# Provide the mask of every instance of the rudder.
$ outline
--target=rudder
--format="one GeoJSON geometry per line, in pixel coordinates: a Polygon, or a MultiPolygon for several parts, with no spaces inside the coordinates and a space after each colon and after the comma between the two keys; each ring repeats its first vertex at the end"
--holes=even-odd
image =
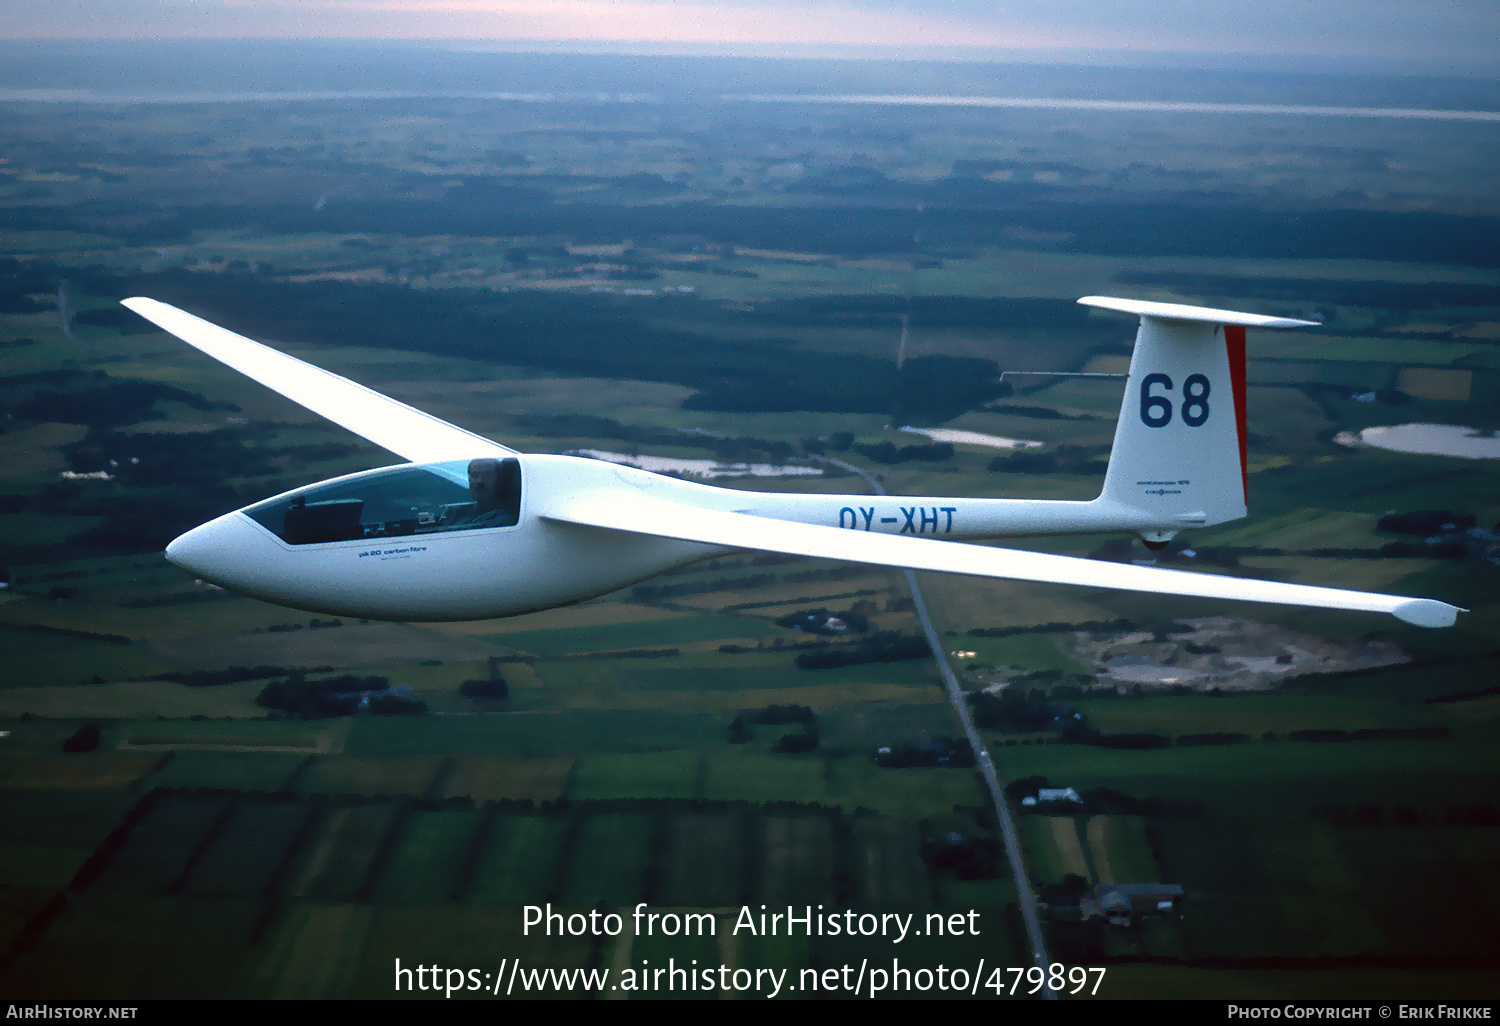
{"type": "MultiPolygon", "coordinates": [[[[1151,514],[1158,522],[1189,527],[1208,526],[1240,518],[1246,515],[1248,484],[1246,417],[1245,326],[1288,327],[1315,323],[1205,308],[1087,296],[1081,303],[1140,315],[1140,323],[1101,498],[1151,514]]],[[[1164,540],[1176,531],[1148,532],[1147,540],[1164,540]]]]}

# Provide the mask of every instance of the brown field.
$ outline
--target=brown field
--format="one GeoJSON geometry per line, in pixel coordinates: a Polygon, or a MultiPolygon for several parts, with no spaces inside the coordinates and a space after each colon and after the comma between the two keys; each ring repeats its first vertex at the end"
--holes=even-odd
{"type": "MultiPolygon", "coordinates": [[[[152,647],[185,665],[206,669],[256,665],[360,667],[426,659],[453,661],[484,658],[495,653],[493,646],[404,624],[350,624],[340,628],[317,630],[305,629],[287,633],[243,634],[213,637],[189,637],[156,641],[152,647]]],[[[301,622],[304,614],[287,611],[287,622],[301,622]]]]}
{"type": "Polygon", "coordinates": [[[7,444],[0,448],[0,478],[17,478],[40,474],[55,474],[63,469],[66,465],[59,449],[63,446],[78,443],[84,436],[87,430],[83,425],[44,423],[7,434],[7,444]]]}
{"type": "Polygon", "coordinates": [[[560,799],[574,760],[570,758],[532,758],[508,755],[467,755],[456,758],[443,789],[443,797],[467,796],[479,803],[505,799],[528,800],[539,802],[560,799]]]}
{"type": "Polygon", "coordinates": [[[381,758],[337,755],[319,758],[297,783],[301,793],[354,794],[369,796],[399,795],[422,797],[434,781],[443,761],[441,756],[425,755],[381,758]]]}
{"type": "Polygon", "coordinates": [[[162,759],[159,754],[106,754],[93,753],[38,757],[25,760],[8,775],[5,782],[7,789],[36,788],[94,788],[126,786],[140,779],[162,759]]]}
{"type": "Polygon", "coordinates": [[[680,618],[684,615],[673,611],[618,601],[606,601],[567,607],[495,621],[482,621],[469,624],[438,624],[433,627],[446,633],[481,633],[489,635],[582,627],[621,623],[650,622],[680,618]]]}

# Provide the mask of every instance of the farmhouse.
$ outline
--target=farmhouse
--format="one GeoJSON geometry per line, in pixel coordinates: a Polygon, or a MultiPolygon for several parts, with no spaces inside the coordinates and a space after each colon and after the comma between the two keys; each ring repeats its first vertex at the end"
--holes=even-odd
{"type": "Polygon", "coordinates": [[[1144,916],[1175,912],[1184,894],[1183,886],[1174,884],[1100,884],[1095,887],[1094,897],[1100,914],[1106,916],[1112,924],[1128,925],[1133,919],[1144,916]]]}

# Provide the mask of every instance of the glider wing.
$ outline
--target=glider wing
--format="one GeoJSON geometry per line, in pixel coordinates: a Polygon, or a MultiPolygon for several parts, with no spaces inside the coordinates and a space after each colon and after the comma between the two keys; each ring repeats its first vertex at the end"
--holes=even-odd
{"type": "Polygon", "coordinates": [[[544,519],[613,530],[732,547],[948,573],[1196,597],[1387,613],[1416,626],[1450,627],[1461,610],[1441,601],[1112,563],[1083,558],[789,522],[748,514],[713,510],[614,489],[563,496],[539,513],[544,519]]]}
{"type": "Polygon", "coordinates": [[[515,451],[347,379],[234,333],[170,305],[146,297],[124,299],[121,304],[199,350],[317,414],[410,461],[420,463],[508,455],[515,451]]]}

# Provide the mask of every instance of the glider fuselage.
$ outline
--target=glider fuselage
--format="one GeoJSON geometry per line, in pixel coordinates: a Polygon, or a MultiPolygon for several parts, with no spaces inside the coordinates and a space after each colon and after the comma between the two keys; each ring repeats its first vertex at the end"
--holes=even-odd
{"type": "Polygon", "coordinates": [[[556,499],[591,492],[650,497],[678,505],[865,532],[949,541],[1071,533],[1176,531],[1202,520],[1165,521],[1106,500],[1080,501],[810,494],[746,491],[705,485],[584,458],[552,455],[521,455],[519,461],[519,506],[511,523],[448,523],[407,493],[380,512],[371,501],[319,497],[375,494],[384,471],[371,471],[306,486],[213,520],[178,538],[167,550],[168,559],[205,581],[275,603],[327,614],[381,619],[446,621],[502,617],[573,603],[607,593],[675,567],[734,550],[728,547],[611,531],[547,519],[546,511],[556,499]],[[287,528],[296,506],[333,511],[362,501],[368,515],[351,517],[347,529],[299,536],[287,528]]]}

